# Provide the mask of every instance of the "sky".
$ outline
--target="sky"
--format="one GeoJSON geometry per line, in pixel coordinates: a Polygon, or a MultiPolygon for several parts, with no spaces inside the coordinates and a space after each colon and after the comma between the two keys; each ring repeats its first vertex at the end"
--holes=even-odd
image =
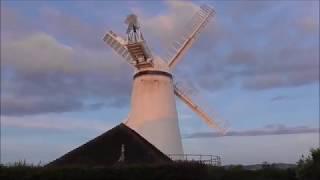
{"type": "Polygon", "coordinates": [[[109,29],[125,37],[126,26],[123,21],[128,14],[134,13],[138,16],[144,36],[153,54],[164,57],[170,44],[179,37],[179,33],[201,4],[209,4],[217,13],[174,71],[174,78],[188,90],[194,100],[225,127],[229,130],[225,136],[218,135],[215,130],[208,128],[204,122],[185,105],[177,99],[177,107],[179,115],[179,123],[185,153],[220,155],[224,164],[254,164],[266,161],[272,163],[296,163],[302,154],[307,154],[311,148],[319,147],[319,1],[210,1],[58,1],[1,1],[1,163],[6,163],[23,160],[29,163],[47,163],[90,140],[122,122],[127,116],[130,109],[130,100],[133,70],[127,63],[113,52],[101,39],[109,29]]]}

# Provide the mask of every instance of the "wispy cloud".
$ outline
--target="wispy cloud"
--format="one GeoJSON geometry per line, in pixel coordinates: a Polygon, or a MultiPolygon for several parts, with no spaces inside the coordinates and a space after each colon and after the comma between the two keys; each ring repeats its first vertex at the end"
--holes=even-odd
{"type": "Polygon", "coordinates": [[[278,95],[280,96],[276,96],[272,98],[271,97],[271,102],[275,102],[280,101],[289,100],[293,98],[293,97],[288,96],[284,95],[278,95]]]}
{"type": "Polygon", "coordinates": [[[212,132],[198,132],[190,134],[184,136],[184,138],[188,139],[193,138],[215,138],[227,136],[256,136],[275,135],[294,134],[315,133],[319,133],[319,128],[309,127],[303,126],[291,127],[287,127],[284,125],[268,125],[263,128],[259,129],[248,130],[242,131],[230,131],[223,135],[218,133],[212,132]]]}

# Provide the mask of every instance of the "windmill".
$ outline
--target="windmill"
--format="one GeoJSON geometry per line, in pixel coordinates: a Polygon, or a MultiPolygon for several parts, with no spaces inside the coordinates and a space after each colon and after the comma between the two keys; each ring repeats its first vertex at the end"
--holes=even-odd
{"type": "Polygon", "coordinates": [[[193,17],[190,23],[186,26],[185,30],[182,34],[181,38],[174,42],[170,49],[168,58],[164,59],[153,55],[148,47],[142,34],[138,20],[136,15],[132,14],[128,16],[125,22],[128,26],[127,33],[127,37],[123,38],[110,31],[105,35],[103,40],[116,52],[126,60],[135,70],[133,77],[133,86],[131,100],[131,110],[125,124],[129,127],[137,132],[164,153],[169,154],[183,154],[183,150],[182,146],[177,114],[175,96],[179,98],[204,120],[209,126],[214,128],[221,132],[225,131],[204,111],[181,89],[175,85],[173,78],[172,71],[195,41],[199,34],[214,15],[214,10],[208,6],[203,5],[193,17]]]}

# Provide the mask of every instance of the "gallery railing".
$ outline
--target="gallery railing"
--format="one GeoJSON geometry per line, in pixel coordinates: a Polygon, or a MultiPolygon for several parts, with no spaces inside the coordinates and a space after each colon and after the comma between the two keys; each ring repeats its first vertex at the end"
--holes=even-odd
{"type": "Polygon", "coordinates": [[[221,166],[221,160],[220,156],[211,155],[195,154],[167,154],[172,160],[177,161],[194,161],[206,164],[209,164],[215,166],[221,166]]]}

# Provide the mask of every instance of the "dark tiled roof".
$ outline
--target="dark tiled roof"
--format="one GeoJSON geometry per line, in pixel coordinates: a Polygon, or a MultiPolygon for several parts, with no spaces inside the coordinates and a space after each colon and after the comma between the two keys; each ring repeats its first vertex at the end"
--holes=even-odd
{"type": "Polygon", "coordinates": [[[124,144],[125,146],[125,163],[129,164],[136,163],[154,163],[169,162],[172,160],[164,154],[154,146],[133,130],[122,123],[92,140],[71,151],[68,153],[50,163],[46,166],[90,166],[88,167],[97,166],[108,166],[113,165],[117,163],[121,153],[121,145],[124,144]]]}

